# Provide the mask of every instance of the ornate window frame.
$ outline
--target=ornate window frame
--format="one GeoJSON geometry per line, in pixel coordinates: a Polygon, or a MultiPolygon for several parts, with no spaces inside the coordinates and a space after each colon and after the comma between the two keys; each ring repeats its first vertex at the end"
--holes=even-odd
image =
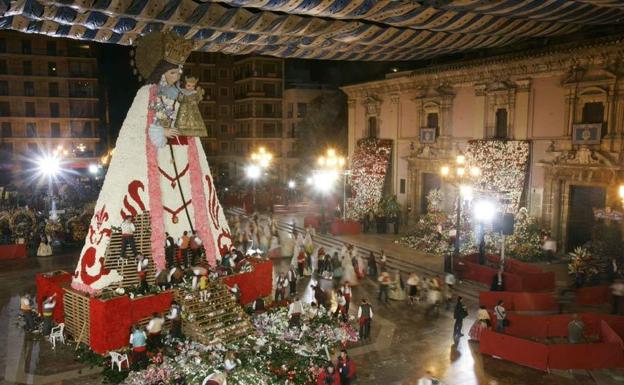
{"type": "Polygon", "coordinates": [[[431,113],[438,113],[438,137],[450,137],[452,134],[452,113],[453,101],[455,94],[450,86],[441,86],[433,88],[428,87],[420,89],[412,100],[415,104],[418,115],[418,131],[421,128],[427,128],[427,115],[431,113]]]}

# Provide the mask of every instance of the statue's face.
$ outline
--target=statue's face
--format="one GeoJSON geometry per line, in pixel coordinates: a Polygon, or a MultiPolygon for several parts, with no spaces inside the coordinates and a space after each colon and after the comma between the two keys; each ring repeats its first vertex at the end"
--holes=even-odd
{"type": "Polygon", "coordinates": [[[165,80],[168,85],[173,85],[180,80],[180,70],[177,68],[167,70],[164,75],[165,76],[165,80]]]}

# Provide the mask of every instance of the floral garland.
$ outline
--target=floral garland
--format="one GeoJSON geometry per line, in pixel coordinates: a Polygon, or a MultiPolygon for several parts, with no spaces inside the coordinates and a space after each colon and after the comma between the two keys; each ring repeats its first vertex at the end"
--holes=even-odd
{"type": "Polygon", "coordinates": [[[376,209],[383,196],[383,188],[392,149],[392,141],[385,139],[367,138],[358,141],[358,147],[353,155],[351,167],[352,168],[351,181],[352,191],[353,197],[348,200],[348,210],[347,214],[349,218],[357,220],[363,217],[370,211],[376,209]]]}
{"type": "Polygon", "coordinates": [[[150,365],[144,370],[130,372],[124,383],[128,385],[177,384],[200,385],[208,374],[225,370],[225,361],[228,356],[235,362],[236,367],[227,373],[227,384],[232,385],[302,385],[315,384],[318,370],[327,363],[328,353],[349,342],[357,342],[359,336],[349,324],[342,324],[327,313],[310,318],[310,305],[304,305],[301,329],[290,328],[287,308],[281,308],[254,316],[253,321],[257,334],[249,336],[238,343],[225,346],[218,344],[209,346],[192,341],[182,342],[166,337],[165,342],[165,352],[162,362],[156,362],[150,365]]]}
{"type": "Polygon", "coordinates": [[[524,191],[525,181],[528,169],[529,155],[529,143],[525,141],[479,140],[472,140],[469,144],[466,158],[469,164],[479,167],[481,172],[477,185],[478,189],[486,193],[498,194],[505,202],[505,211],[515,214],[519,208],[522,195],[524,191]]]}

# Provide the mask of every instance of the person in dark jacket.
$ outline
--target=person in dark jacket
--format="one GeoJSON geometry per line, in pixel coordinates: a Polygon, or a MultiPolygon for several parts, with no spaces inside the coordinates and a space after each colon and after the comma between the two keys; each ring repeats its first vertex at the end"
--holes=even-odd
{"type": "Polygon", "coordinates": [[[454,340],[458,340],[463,335],[462,331],[463,323],[464,318],[467,317],[468,313],[465,305],[464,304],[461,296],[458,296],[456,304],[454,311],[454,319],[455,319],[453,336],[454,340]]]}

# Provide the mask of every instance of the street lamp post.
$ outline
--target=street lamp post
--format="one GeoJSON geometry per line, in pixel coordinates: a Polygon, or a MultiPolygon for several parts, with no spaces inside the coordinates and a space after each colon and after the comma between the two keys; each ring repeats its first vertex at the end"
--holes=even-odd
{"type": "Polygon", "coordinates": [[[453,272],[453,259],[460,256],[461,232],[461,221],[462,199],[471,199],[472,193],[472,189],[471,185],[472,179],[480,175],[480,169],[476,167],[467,168],[465,156],[459,154],[455,160],[455,164],[451,166],[445,165],[440,168],[440,173],[443,178],[452,185],[456,187],[458,192],[457,196],[455,234],[455,238],[453,254],[445,257],[445,271],[449,272],[453,272]]]}
{"type": "Polygon", "coordinates": [[[252,202],[253,210],[256,211],[256,185],[257,181],[261,176],[263,171],[269,167],[271,162],[274,156],[263,147],[260,147],[257,152],[252,152],[251,157],[250,164],[247,166],[246,171],[247,177],[252,180],[253,187],[252,190],[252,202]]]}
{"type": "Polygon", "coordinates": [[[326,152],[326,154],[319,157],[317,161],[319,168],[321,173],[330,173],[336,175],[342,175],[343,179],[343,183],[342,185],[343,189],[342,196],[343,200],[342,209],[342,214],[343,220],[346,220],[346,180],[348,175],[350,175],[350,170],[345,170],[346,160],[343,156],[338,155],[335,150],[330,148],[326,152]]]}

